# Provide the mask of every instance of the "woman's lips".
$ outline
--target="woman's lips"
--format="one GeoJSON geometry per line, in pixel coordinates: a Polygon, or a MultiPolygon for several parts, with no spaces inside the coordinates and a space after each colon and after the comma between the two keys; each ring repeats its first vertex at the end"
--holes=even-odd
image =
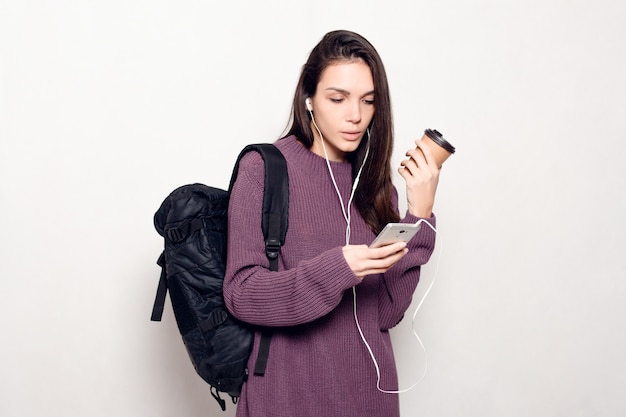
{"type": "Polygon", "coordinates": [[[340,134],[347,140],[348,140],[352,141],[357,140],[361,137],[362,133],[361,131],[345,131],[340,134]]]}

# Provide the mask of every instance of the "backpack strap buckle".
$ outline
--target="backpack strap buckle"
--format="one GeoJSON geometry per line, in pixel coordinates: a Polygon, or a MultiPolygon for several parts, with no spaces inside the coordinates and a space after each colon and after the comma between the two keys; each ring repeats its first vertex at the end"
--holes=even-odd
{"type": "Polygon", "coordinates": [[[266,240],[265,244],[266,254],[269,259],[275,259],[278,257],[281,247],[281,245],[279,239],[274,238],[270,238],[266,240]]]}
{"type": "Polygon", "coordinates": [[[180,227],[175,227],[168,230],[167,231],[167,236],[170,241],[174,243],[178,243],[185,239],[186,235],[187,234],[183,232],[180,227]]]}
{"type": "Polygon", "coordinates": [[[204,218],[194,218],[194,219],[186,221],[179,225],[171,228],[166,231],[167,237],[171,242],[176,243],[180,243],[193,233],[198,230],[204,227],[204,218]]]}

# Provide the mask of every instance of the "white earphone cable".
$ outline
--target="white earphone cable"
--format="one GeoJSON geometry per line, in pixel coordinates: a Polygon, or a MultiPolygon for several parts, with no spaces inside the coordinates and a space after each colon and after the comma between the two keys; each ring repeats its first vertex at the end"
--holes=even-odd
{"type": "MultiPolygon", "coordinates": [[[[421,348],[424,354],[424,370],[421,377],[417,381],[407,388],[399,390],[385,390],[380,387],[380,369],[374,354],[370,346],[365,337],[359,322],[357,312],[357,302],[356,287],[352,287],[353,295],[353,312],[358,331],[367,349],[376,369],[377,379],[377,389],[381,392],[389,394],[398,394],[407,392],[422,382],[426,375],[428,364],[428,358],[426,349],[421,339],[415,329],[415,321],[417,314],[423,303],[433,286],[437,277],[443,246],[440,242],[440,248],[435,270],[435,273],[432,280],[418,304],[412,316],[411,329],[421,348]]],[[[421,218],[416,224],[424,223],[428,225],[431,229],[437,233],[436,229],[427,221],[421,218]]]]}
{"type": "MultiPolygon", "coordinates": [[[[377,376],[377,388],[381,393],[396,394],[407,392],[422,382],[426,375],[428,362],[427,352],[422,341],[414,327],[416,315],[433,286],[437,276],[442,249],[441,243],[434,277],[417,306],[412,317],[411,329],[423,351],[425,360],[423,373],[420,379],[409,387],[404,389],[395,391],[382,389],[380,386],[380,368],[373,352],[369,344],[366,339],[359,322],[357,312],[357,299],[356,286],[352,287],[353,297],[353,312],[356,325],[361,338],[367,349],[375,367],[377,376]]],[[[347,206],[345,206],[331,167],[323,136],[316,122],[311,110],[307,108],[311,117],[312,122],[320,137],[323,150],[326,162],[331,179],[339,199],[343,216],[346,222],[346,246],[350,241],[350,223],[351,217],[350,208],[361,173],[369,154],[369,145],[370,135],[369,128],[367,129],[368,139],[368,145],[364,159],[355,179],[347,206]]],[[[421,219],[415,224],[425,223],[436,233],[438,232],[428,221],[421,219]]]]}
{"type": "Polygon", "coordinates": [[[350,209],[359,180],[362,171],[365,165],[365,163],[369,155],[369,142],[370,138],[369,127],[367,130],[368,138],[368,142],[365,156],[353,184],[347,206],[345,206],[331,167],[323,136],[316,122],[311,110],[309,110],[312,122],[320,137],[323,150],[326,162],[331,179],[339,199],[343,216],[347,224],[345,237],[346,241],[346,245],[349,244],[351,232],[350,226],[351,220],[351,211],[350,209]]]}

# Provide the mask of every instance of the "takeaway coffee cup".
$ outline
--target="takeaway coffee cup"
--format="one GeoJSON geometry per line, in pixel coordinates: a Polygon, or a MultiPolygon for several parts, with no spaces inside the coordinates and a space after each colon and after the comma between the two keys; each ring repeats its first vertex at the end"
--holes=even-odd
{"type": "Polygon", "coordinates": [[[428,146],[428,147],[432,152],[434,156],[436,162],[440,168],[445,161],[455,152],[455,147],[450,144],[447,140],[443,138],[442,134],[436,130],[426,129],[422,138],[421,139],[422,143],[428,146]]]}

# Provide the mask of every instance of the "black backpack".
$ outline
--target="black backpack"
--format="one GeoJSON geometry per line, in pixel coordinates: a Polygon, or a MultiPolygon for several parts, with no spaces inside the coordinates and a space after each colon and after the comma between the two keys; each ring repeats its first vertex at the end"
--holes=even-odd
{"type": "MultiPolygon", "coordinates": [[[[211,386],[210,392],[224,411],[227,405],[218,392],[228,393],[235,404],[241,392],[241,386],[248,376],[247,363],[253,343],[254,329],[236,319],[225,308],[222,290],[226,262],[227,216],[230,192],[237,176],[240,160],[247,152],[254,150],[262,155],[265,166],[265,190],[263,202],[262,225],[267,257],[270,261],[270,270],[277,270],[279,252],[287,231],[288,219],[288,179],[286,163],[283,156],[275,146],[270,144],[256,144],[245,147],[238,156],[231,178],[228,191],[199,184],[185,185],[174,190],[163,202],[154,217],[155,228],[165,241],[165,248],[157,262],[162,268],[151,320],[160,322],[168,289],[173,310],[180,333],[196,372],[211,386]]],[[[263,375],[268,354],[270,337],[269,333],[263,331],[260,350],[255,366],[255,375],[263,375]]]]}

